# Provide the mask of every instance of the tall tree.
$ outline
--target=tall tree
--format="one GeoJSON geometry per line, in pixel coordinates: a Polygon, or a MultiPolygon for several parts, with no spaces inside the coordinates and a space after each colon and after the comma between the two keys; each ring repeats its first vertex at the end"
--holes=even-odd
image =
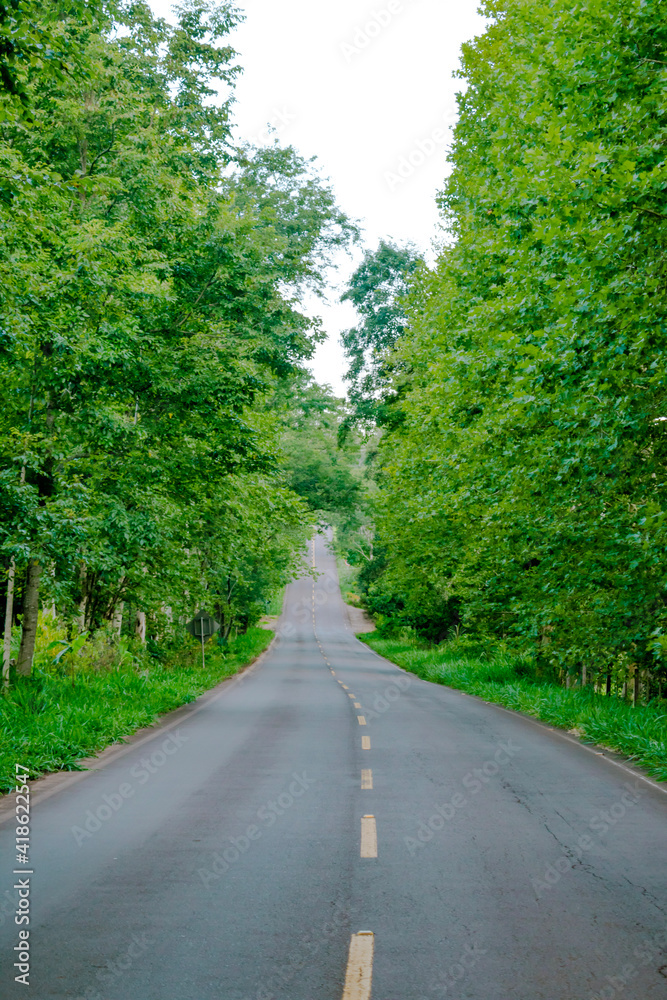
{"type": "Polygon", "coordinates": [[[58,84],[36,72],[28,81],[32,120],[4,124],[0,154],[6,188],[0,255],[3,372],[8,390],[0,457],[0,496],[7,515],[0,538],[4,554],[26,568],[20,669],[29,671],[39,586],[92,625],[113,617],[118,604],[131,599],[144,615],[164,605],[173,609],[240,572],[252,549],[287,567],[307,527],[307,511],[285,491],[275,458],[277,421],[267,405],[278,384],[296,377],[320,333],[299,307],[301,289],[317,285],[332,252],[355,235],[336,205],[331,191],[293,150],[271,150],[237,156],[230,143],[229,103],[212,103],[216,80],[232,87],[237,72],[231,48],[221,43],[238,17],[229,5],[190,0],[179,7],[176,27],[154,18],[145,4],[106,8],[90,27],[74,26],[87,71],[58,84]],[[245,555],[240,521],[232,513],[236,496],[249,496],[245,555]],[[212,532],[225,530],[231,546],[212,543],[212,532]],[[205,529],[198,510],[210,511],[205,529]]]}
{"type": "Polygon", "coordinates": [[[352,303],[361,318],[358,325],[344,332],[341,339],[349,364],[345,378],[349,385],[349,400],[352,412],[341,428],[343,438],[353,425],[359,423],[369,427],[387,420],[393,392],[390,377],[394,361],[392,351],[407,326],[405,301],[411,276],[419,266],[421,258],[413,246],[402,247],[382,239],[375,251],[366,251],[362,262],[353,274],[340,301],[352,303]]]}
{"type": "Polygon", "coordinates": [[[661,3],[577,1],[534,6],[523,0],[503,0],[485,5],[491,23],[485,35],[464,47],[463,72],[467,81],[452,157],[452,172],[439,202],[454,239],[415,294],[409,328],[397,352],[410,377],[402,404],[405,422],[384,440],[384,490],[379,519],[389,559],[385,580],[408,597],[420,590],[458,597],[468,625],[516,635],[568,670],[580,663],[599,664],[622,655],[635,662],[650,663],[651,636],[665,629],[664,525],[665,401],[665,235],[664,189],[667,169],[662,152],[667,118],[666,27],[661,3]]]}

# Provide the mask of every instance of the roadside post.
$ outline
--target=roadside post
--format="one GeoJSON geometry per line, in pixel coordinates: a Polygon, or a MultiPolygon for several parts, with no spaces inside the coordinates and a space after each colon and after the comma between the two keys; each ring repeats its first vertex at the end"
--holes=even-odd
{"type": "Polygon", "coordinates": [[[213,617],[208,615],[205,611],[200,610],[190,622],[186,626],[187,631],[194,637],[201,639],[202,657],[202,667],[205,668],[205,640],[220,630],[220,625],[213,617]]]}

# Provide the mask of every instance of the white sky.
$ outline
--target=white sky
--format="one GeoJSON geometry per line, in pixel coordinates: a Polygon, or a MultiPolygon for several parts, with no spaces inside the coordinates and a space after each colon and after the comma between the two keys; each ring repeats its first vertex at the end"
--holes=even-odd
{"type": "MultiPolygon", "coordinates": [[[[412,242],[426,252],[437,232],[436,193],[446,173],[445,157],[456,109],[454,96],[463,81],[453,79],[462,42],[482,32],[484,25],[475,0],[384,0],[374,3],[352,0],[237,0],[247,19],[230,38],[244,71],[237,84],[234,113],[237,138],[258,142],[269,141],[267,125],[272,125],[281,143],[293,145],[305,156],[317,156],[322,174],[331,180],[341,209],[363,225],[365,246],[374,248],[381,237],[412,242]]],[[[329,339],[319,347],[312,368],[318,382],[330,384],[340,396],[345,392],[342,376],[346,366],[338,338],[339,331],[355,324],[354,311],[335,302],[361,255],[359,250],[353,262],[347,255],[338,260],[332,283],[329,308],[314,307],[323,316],[329,339]]],[[[149,0],[155,12],[170,19],[171,0],[149,0]]]]}

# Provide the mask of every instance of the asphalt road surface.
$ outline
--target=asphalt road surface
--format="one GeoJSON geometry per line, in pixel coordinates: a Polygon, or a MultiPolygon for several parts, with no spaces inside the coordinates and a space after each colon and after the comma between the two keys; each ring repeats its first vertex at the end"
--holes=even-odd
{"type": "Polygon", "coordinates": [[[482,1000],[655,1000],[667,997],[667,794],[613,761],[528,719],[405,674],[367,649],[350,633],[331,557],[320,537],[313,552],[321,577],[301,579],[289,587],[277,640],[262,661],[144,738],[110,755],[101,767],[51,787],[34,806],[30,870],[15,876],[14,823],[1,827],[2,872],[0,996],[60,1000],[367,1000],[372,976],[372,1000],[436,1000],[443,997],[482,1000]],[[30,986],[15,982],[20,929],[13,917],[29,907],[30,986]]]}

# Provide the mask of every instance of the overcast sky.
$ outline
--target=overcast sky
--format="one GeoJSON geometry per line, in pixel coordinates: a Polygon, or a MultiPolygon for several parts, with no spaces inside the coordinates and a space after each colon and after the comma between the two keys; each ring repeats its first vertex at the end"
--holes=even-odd
{"type": "MultiPolygon", "coordinates": [[[[462,81],[453,79],[462,43],[484,30],[475,0],[381,0],[376,4],[349,0],[247,0],[239,3],[247,18],[231,38],[244,71],[238,81],[234,114],[237,138],[266,143],[271,133],[308,156],[317,156],[322,174],[331,180],[341,209],[363,225],[365,245],[374,248],[381,237],[412,242],[426,252],[437,233],[437,212],[434,199],[446,173],[445,157],[456,109],[454,96],[462,81]]],[[[338,339],[339,331],[354,324],[354,311],[334,304],[355,263],[343,256],[332,279],[331,307],[320,310],[330,339],[319,348],[312,368],[317,379],[344,395],[343,374],[345,363],[338,339]]],[[[171,0],[150,0],[155,13],[170,18],[171,0]]]]}

